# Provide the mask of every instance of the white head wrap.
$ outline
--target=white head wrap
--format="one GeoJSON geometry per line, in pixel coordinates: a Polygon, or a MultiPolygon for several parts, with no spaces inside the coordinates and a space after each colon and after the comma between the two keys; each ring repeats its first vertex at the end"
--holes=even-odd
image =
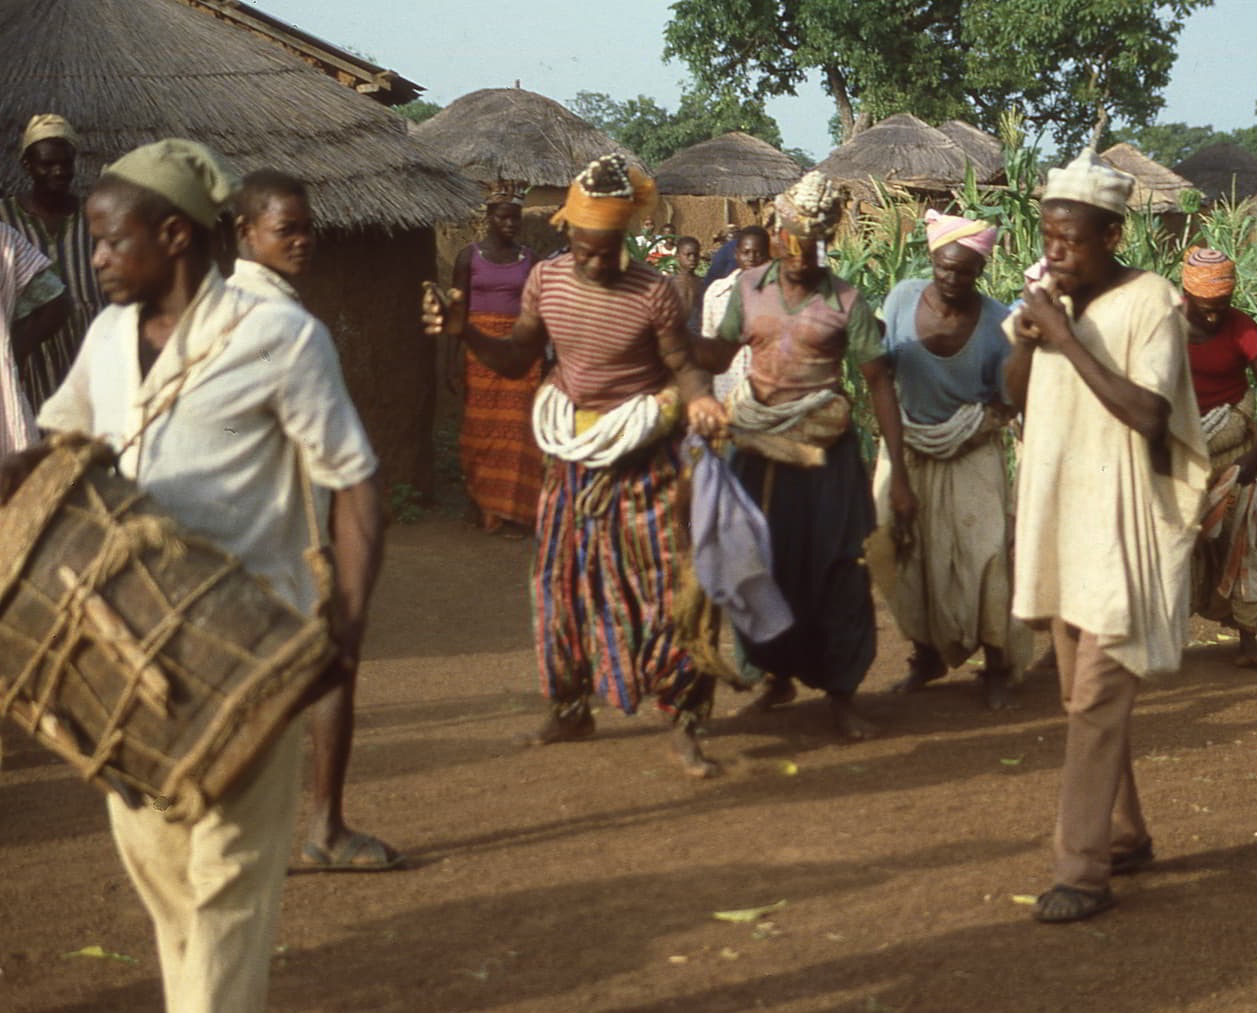
{"type": "Polygon", "coordinates": [[[1042,200],[1066,200],[1090,205],[1124,216],[1127,208],[1127,202],[1135,183],[1134,177],[1111,166],[1102,160],[1090,146],[1065,167],[1050,169],[1042,200]]]}

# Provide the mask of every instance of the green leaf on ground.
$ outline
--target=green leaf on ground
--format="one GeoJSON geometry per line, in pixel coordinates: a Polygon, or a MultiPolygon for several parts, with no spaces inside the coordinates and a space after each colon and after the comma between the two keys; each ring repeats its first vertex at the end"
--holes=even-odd
{"type": "Polygon", "coordinates": [[[139,965],[139,960],[131,956],[104,950],[102,946],[93,944],[80,949],[62,954],[63,957],[86,957],[113,960],[132,965],[139,965]]]}
{"type": "Polygon", "coordinates": [[[718,920],[739,923],[747,923],[760,921],[766,915],[784,907],[789,903],[785,900],[781,900],[773,904],[759,907],[740,909],[733,909],[713,912],[712,917],[718,920]]]}

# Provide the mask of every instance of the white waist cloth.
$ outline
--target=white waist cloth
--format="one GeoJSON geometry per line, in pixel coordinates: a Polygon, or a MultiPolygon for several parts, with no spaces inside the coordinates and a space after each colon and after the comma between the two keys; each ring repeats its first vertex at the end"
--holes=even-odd
{"type": "Polygon", "coordinates": [[[576,408],[570,398],[552,383],[542,384],[534,401],[532,418],[534,434],[541,451],[564,460],[595,468],[607,467],[625,455],[656,440],[663,434],[664,420],[658,399],[654,395],[644,394],[633,396],[615,408],[601,415],[594,424],[578,435],[576,431],[576,408]]]}
{"type": "Polygon", "coordinates": [[[903,416],[903,440],[911,449],[931,457],[945,460],[954,457],[961,449],[978,431],[985,417],[985,406],[977,403],[963,404],[946,422],[931,424],[916,423],[903,416]]]}
{"type": "Polygon", "coordinates": [[[1205,433],[1206,439],[1211,439],[1226,424],[1233,409],[1230,404],[1223,404],[1215,407],[1201,416],[1201,423],[1205,433]]]}
{"type": "Polygon", "coordinates": [[[796,400],[770,406],[760,402],[755,398],[751,385],[750,377],[746,375],[728,395],[727,407],[731,427],[767,433],[784,433],[800,423],[815,411],[839,399],[840,395],[830,390],[816,391],[796,400]]]}

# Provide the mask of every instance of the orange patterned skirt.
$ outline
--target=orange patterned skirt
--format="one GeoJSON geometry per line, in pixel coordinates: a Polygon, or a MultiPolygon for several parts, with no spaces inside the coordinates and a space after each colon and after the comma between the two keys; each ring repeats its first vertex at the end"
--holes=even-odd
{"type": "MultiPolygon", "coordinates": [[[[541,379],[541,361],[537,361],[523,379],[505,379],[484,366],[468,350],[465,360],[464,412],[459,443],[461,469],[468,494],[482,513],[484,528],[494,531],[504,520],[531,527],[535,525],[542,474],[542,456],[533,436],[531,418],[533,401],[541,379]]],[[[505,338],[509,334],[516,317],[504,314],[472,312],[468,320],[489,337],[505,338]]]]}

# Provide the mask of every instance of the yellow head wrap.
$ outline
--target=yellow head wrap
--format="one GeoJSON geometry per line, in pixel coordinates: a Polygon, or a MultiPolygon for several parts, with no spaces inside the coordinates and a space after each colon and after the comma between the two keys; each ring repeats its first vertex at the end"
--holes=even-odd
{"type": "Polygon", "coordinates": [[[63,117],[57,114],[46,113],[34,115],[27,124],[21,140],[21,153],[24,154],[33,145],[41,141],[51,139],[62,139],[68,142],[77,150],[80,145],[79,137],[70,123],[63,117]]]}
{"type": "Polygon", "coordinates": [[[595,160],[571,183],[565,204],[551,217],[551,223],[557,227],[566,224],[572,227],[601,231],[625,231],[633,216],[655,204],[656,194],[654,181],[635,167],[630,167],[623,155],[611,154],[595,160]]]}
{"type": "Polygon", "coordinates": [[[1204,299],[1220,298],[1232,295],[1236,285],[1236,264],[1221,251],[1194,245],[1185,252],[1182,276],[1183,289],[1189,294],[1204,299]]]}
{"type": "Polygon", "coordinates": [[[101,175],[121,178],[161,196],[201,225],[213,227],[221,210],[239,186],[239,178],[233,169],[216,153],[204,145],[190,140],[174,138],[155,142],[133,150],[104,169],[101,175]]]}

